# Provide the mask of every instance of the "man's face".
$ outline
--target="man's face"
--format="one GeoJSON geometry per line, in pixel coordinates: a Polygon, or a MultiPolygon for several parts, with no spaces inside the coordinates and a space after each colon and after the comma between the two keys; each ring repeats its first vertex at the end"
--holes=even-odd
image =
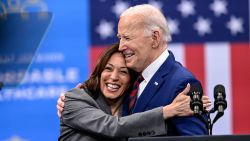
{"type": "Polygon", "coordinates": [[[144,28],[143,24],[139,23],[136,16],[132,16],[126,16],[121,18],[118,25],[118,38],[120,39],[120,43],[119,50],[122,51],[125,57],[126,65],[130,68],[138,72],[142,72],[153,60],[151,56],[152,52],[152,46],[153,40],[151,36],[145,36],[144,32],[144,28]]]}

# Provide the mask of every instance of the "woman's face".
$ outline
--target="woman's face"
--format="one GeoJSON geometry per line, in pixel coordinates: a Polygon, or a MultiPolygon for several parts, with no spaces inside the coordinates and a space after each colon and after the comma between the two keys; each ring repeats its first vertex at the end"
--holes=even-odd
{"type": "Polygon", "coordinates": [[[113,54],[107,63],[102,73],[101,72],[100,84],[100,88],[105,98],[106,98],[110,101],[116,102],[115,101],[119,100],[119,97],[123,95],[125,90],[128,88],[130,81],[130,77],[128,69],[126,66],[124,57],[123,56],[121,53],[118,52],[113,54]]]}

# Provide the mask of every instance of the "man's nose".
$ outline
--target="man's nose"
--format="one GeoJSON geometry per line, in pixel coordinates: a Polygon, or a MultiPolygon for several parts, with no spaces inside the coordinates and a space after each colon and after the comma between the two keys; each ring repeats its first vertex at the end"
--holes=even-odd
{"type": "Polygon", "coordinates": [[[126,49],[126,45],[124,40],[121,38],[119,42],[119,51],[124,51],[126,49]]]}
{"type": "Polygon", "coordinates": [[[123,43],[120,39],[119,46],[118,50],[120,51],[123,51],[124,50],[123,43]]]}

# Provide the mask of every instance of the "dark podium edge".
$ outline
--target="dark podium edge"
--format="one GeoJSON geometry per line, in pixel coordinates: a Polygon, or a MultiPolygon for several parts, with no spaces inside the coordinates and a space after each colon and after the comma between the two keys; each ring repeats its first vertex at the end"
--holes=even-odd
{"type": "Polygon", "coordinates": [[[250,141],[250,134],[248,135],[221,135],[203,136],[174,136],[154,137],[141,137],[129,138],[128,141],[250,141]]]}

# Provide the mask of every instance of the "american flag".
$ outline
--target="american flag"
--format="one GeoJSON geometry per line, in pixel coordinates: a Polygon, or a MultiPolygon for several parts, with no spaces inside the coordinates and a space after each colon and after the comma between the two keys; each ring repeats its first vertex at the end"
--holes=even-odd
{"type": "Polygon", "coordinates": [[[249,0],[116,0],[91,0],[90,16],[91,20],[90,27],[91,40],[90,57],[92,68],[96,60],[103,49],[109,45],[118,41],[117,36],[117,27],[119,16],[124,10],[131,6],[139,4],[148,3],[157,7],[162,11],[167,18],[172,35],[173,40],[169,45],[169,50],[172,50],[175,55],[176,59],[193,72],[202,83],[205,92],[213,101],[213,90],[215,85],[220,84],[225,85],[228,106],[223,117],[217,121],[212,132],[215,134],[250,134],[250,112],[248,108],[250,108],[250,51],[249,40],[250,36],[249,27],[249,0]]]}

